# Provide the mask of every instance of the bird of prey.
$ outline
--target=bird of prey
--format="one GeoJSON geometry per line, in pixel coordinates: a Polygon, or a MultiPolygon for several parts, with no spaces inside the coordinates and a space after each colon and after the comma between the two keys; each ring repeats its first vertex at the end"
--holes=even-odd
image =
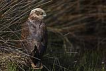
{"type": "Polygon", "coordinates": [[[25,28],[26,26],[25,31],[22,32],[22,35],[23,39],[26,39],[27,45],[25,47],[28,54],[31,55],[30,60],[31,66],[35,69],[37,69],[38,67],[38,69],[43,67],[41,60],[42,60],[42,57],[47,47],[47,31],[45,23],[44,24],[43,20],[46,15],[45,11],[43,9],[39,8],[34,8],[36,9],[33,9],[30,13],[28,18],[24,25],[25,28]]]}

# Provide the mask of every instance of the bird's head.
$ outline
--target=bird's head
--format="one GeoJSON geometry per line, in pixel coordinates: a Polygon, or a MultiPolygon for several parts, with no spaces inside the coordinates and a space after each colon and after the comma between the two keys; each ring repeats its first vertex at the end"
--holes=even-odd
{"type": "Polygon", "coordinates": [[[30,17],[33,19],[37,19],[42,20],[46,15],[45,11],[42,9],[40,8],[37,8],[33,9],[30,13],[30,17]]]}

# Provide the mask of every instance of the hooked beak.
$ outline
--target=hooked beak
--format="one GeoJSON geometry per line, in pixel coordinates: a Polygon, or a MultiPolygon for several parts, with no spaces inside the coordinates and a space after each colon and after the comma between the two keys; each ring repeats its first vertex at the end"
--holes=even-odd
{"type": "Polygon", "coordinates": [[[43,15],[43,17],[46,17],[47,16],[45,12],[43,15]]]}

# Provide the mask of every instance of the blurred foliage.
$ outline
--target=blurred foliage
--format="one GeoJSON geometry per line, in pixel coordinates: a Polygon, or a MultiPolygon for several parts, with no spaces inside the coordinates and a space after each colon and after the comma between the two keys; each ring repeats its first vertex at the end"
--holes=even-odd
{"type": "MultiPolygon", "coordinates": [[[[28,16],[28,15],[33,8],[39,7],[45,10],[47,14],[47,16],[44,20],[47,25],[49,37],[48,44],[48,48],[43,60],[44,68],[42,71],[105,71],[106,69],[106,56],[105,58],[106,52],[106,48],[105,50],[106,44],[106,37],[105,39],[106,33],[106,1],[104,0],[49,0],[51,1],[47,0],[0,0],[0,46],[2,46],[9,47],[8,49],[6,48],[5,52],[13,52],[13,51],[9,50],[9,48],[14,49],[14,51],[18,53],[18,51],[16,51],[16,49],[20,49],[19,47],[17,48],[16,44],[19,43],[20,37],[21,29],[22,31],[21,25],[27,20],[28,16]]],[[[1,65],[3,65],[1,57],[3,57],[5,56],[0,54],[0,67],[4,67],[1,65]]],[[[0,50],[2,51],[2,54],[4,51],[0,50]]],[[[21,69],[21,71],[25,71],[23,70],[21,69]]]]}

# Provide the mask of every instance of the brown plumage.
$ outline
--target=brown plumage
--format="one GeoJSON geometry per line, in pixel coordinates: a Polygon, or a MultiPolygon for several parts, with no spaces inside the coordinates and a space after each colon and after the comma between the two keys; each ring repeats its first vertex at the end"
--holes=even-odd
{"type": "Polygon", "coordinates": [[[46,13],[44,12],[45,11],[39,8],[35,8],[37,9],[32,10],[29,16],[27,21],[23,24],[23,26],[22,30],[23,28],[22,33],[22,39],[26,41],[23,42],[24,45],[22,46],[25,48],[26,52],[32,56],[34,57],[30,57],[30,61],[33,68],[40,68],[42,66],[41,63],[42,65],[41,60],[43,55],[46,49],[47,45],[47,32],[45,23],[43,21],[44,16],[46,16],[46,13]]]}

